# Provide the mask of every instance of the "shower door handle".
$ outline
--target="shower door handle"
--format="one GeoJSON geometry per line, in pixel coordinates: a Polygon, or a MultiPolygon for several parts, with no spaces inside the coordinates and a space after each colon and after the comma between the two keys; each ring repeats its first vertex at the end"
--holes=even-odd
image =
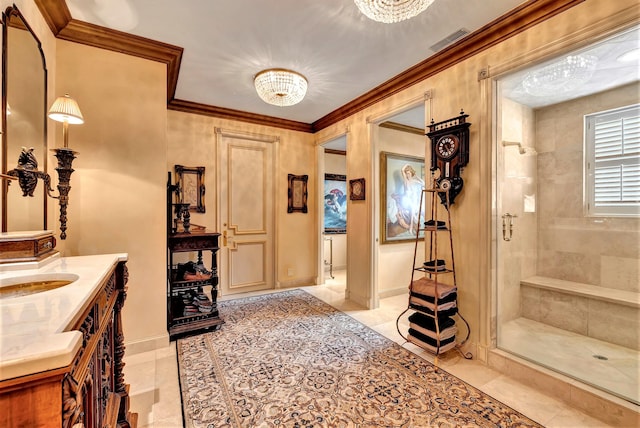
{"type": "Polygon", "coordinates": [[[508,213],[502,214],[502,223],[503,241],[510,241],[512,237],[513,229],[513,218],[517,218],[517,215],[508,213]]]}

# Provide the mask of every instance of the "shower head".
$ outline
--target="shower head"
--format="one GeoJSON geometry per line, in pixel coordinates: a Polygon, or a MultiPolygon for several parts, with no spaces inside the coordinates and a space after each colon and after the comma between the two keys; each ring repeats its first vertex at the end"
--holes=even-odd
{"type": "Polygon", "coordinates": [[[537,155],[535,148],[522,146],[522,144],[518,142],[508,141],[502,141],[502,145],[503,147],[512,146],[517,146],[521,155],[527,154],[530,155],[537,155]]]}

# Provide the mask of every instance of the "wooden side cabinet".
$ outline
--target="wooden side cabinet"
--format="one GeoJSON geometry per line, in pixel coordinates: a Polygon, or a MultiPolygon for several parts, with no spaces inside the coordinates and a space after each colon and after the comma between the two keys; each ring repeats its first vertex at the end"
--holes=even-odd
{"type": "Polygon", "coordinates": [[[204,231],[194,231],[189,233],[171,233],[168,237],[167,298],[167,316],[168,330],[171,341],[179,337],[219,328],[224,322],[219,316],[217,305],[218,279],[217,259],[216,254],[219,248],[219,233],[211,233],[204,231]],[[197,261],[189,261],[180,264],[173,259],[176,253],[197,253],[197,261]]]}
{"type": "Polygon", "coordinates": [[[7,380],[0,383],[0,427],[109,428],[128,428],[137,426],[137,414],[129,412],[129,386],[124,383],[123,360],[125,350],[121,314],[126,296],[126,284],[128,280],[128,272],[125,262],[118,262],[102,282],[98,292],[86,306],[70,330],[79,330],[82,335],[82,345],[70,366],[7,380]]]}

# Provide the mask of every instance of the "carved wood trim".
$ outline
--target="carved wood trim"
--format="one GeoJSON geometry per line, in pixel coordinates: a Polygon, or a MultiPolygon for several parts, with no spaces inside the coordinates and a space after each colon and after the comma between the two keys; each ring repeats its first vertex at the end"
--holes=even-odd
{"type": "Polygon", "coordinates": [[[183,48],[166,44],[72,19],[64,0],[34,0],[55,36],[70,41],[115,51],[165,63],[167,64],[167,97],[169,109],[186,112],[304,132],[313,133],[328,127],[348,117],[458,63],[562,12],[586,0],[530,0],[474,32],[458,42],[376,87],[372,90],[310,124],[223,108],[174,99],[183,48]]]}
{"type": "Polygon", "coordinates": [[[60,368],[11,379],[5,380],[0,382],[0,394],[6,394],[10,392],[27,388],[34,388],[40,385],[55,381],[61,381],[67,373],[71,371],[71,366],[67,366],[60,368]]]}

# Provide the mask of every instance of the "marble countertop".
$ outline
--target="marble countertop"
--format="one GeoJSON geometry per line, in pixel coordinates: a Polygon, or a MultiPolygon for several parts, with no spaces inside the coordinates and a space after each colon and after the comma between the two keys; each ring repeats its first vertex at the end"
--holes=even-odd
{"type": "Polygon", "coordinates": [[[100,285],[114,265],[129,258],[126,253],[114,254],[55,258],[36,267],[25,265],[26,269],[18,269],[14,266],[4,269],[0,264],[0,287],[7,286],[45,276],[78,278],[70,284],[54,289],[20,297],[0,297],[0,381],[39,372],[69,366],[82,344],[82,334],[78,331],[68,331],[86,306],[97,293],[100,285]]]}

